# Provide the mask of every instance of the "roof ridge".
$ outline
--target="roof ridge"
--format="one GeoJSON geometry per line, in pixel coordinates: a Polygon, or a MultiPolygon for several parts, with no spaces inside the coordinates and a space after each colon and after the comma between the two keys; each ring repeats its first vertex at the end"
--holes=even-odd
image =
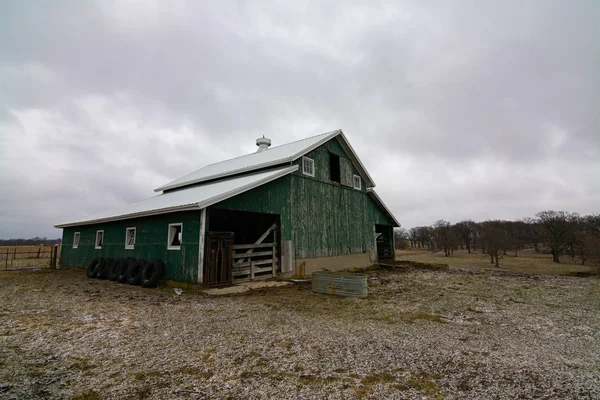
{"type": "MultiPolygon", "coordinates": [[[[331,131],[312,136],[286,143],[276,146],[271,147],[268,151],[274,149],[279,148],[296,143],[306,140],[312,139],[318,136],[324,136],[334,133],[332,132],[340,131],[340,129],[336,129],[331,131]]],[[[209,164],[203,165],[205,166],[198,169],[201,169],[205,167],[222,163],[230,161],[236,159],[253,155],[259,153],[253,152],[224,160],[217,162],[209,164]]],[[[196,170],[191,173],[198,171],[196,170]]]]}
{"type": "MultiPolygon", "coordinates": [[[[245,157],[260,153],[254,152],[227,159],[210,164],[206,164],[201,167],[195,169],[189,173],[178,178],[158,188],[162,188],[175,181],[180,181],[189,176],[194,174],[199,171],[210,166],[216,165],[228,162],[245,157]]],[[[341,132],[341,129],[335,129],[327,132],[312,136],[275,146],[266,151],[271,151],[286,146],[303,141],[316,138],[317,137],[330,135],[335,132],[341,132]]]]}

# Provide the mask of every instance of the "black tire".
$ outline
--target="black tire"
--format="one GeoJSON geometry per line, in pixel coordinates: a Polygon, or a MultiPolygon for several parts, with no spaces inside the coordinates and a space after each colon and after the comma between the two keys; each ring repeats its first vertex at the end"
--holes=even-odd
{"type": "Polygon", "coordinates": [[[142,272],[147,263],[146,260],[140,259],[131,264],[128,270],[127,277],[127,283],[130,285],[140,285],[142,277],[142,272]]]}
{"type": "Polygon", "coordinates": [[[122,259],[120,265],[119,272],[117,280],[120,283],[127,283],[128,275],[128,271],[130,267],[135,261],[136,260],[132,258],[128,258],[126,259],[122,259]]]}
{"type": "Polygon", "coordinates": [[[108,276],[110,269],[114,263],[114,260],[111,258],[107,258],[102,262],[97,265],[95,270],[97,279],[108,279],[108,276]]]}
{"type": "Polygon", "coordinates": [[[88,278],[95,279],[96,277],[96,269],[101,260],[104,260],[100,257],[95,257],[90,263],[87,268],[87,272],[86,274],[88,278]]]}
{"type": "Polygon", "coordinates": [[[108,274],[108,279],[112,281],[116,281],[118,279],[120,267],[122,260],[121,258],[118,258],[114,260],[114,262],[110,268],[108,274]]]}
{"type": "Polygon", "coordinates": [[[165,266],[163,262],[159,259],[154,259],[147,263],[143,269],[142,273],[141,282],[142,287],[147,288],[155,288],[162,277],[164,273],[165,266]]]}

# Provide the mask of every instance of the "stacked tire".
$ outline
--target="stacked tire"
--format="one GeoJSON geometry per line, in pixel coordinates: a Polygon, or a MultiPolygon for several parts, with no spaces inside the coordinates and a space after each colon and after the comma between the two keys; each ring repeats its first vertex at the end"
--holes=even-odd
{"type": "Polygon", "coordinates": [[[143,259],[127,258],[119,258],[115,259],[109,258],[96,257],[89,264],[87,270],[87,277],[94,279],[107,279],[121,283],[126,283],[130,285],[140,285],[145,288],[155,288],[164,275],[165,265],[160,259],[155,259],[148,261],[143,259]]]}

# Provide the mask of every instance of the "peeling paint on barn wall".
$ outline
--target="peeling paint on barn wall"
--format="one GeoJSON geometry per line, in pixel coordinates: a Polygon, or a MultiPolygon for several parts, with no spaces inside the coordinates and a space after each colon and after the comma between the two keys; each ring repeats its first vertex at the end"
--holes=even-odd
{"type": "Polygon", "coordinates": [[[87,267],[90,261],[96,257],[124,258],[128,257],[139,258],[149,260],[157,258],[165,262],[165,274],[164,279],[180,281],[197,282],[199,233],[200,225],[200,211],[188,211],[91,225],[77,226],[64,228],[60,262],[61,266],[87,267]],[[180,250],[167,250],[168,232],[168,224],[183,222],[182,243],[180,250]],[[136,239],[134,249],[125,249],[125,235],[128,227],[136,227],[136,239]],[[95,249],[96,230],[104,230],[104,236],[102,249],[95,249]],[[80,240],[78,248],[74,249],[72,245],[74,232],[80,232],[80,240]]]}
{"type": "Polygon", "coordinates": [[[374,224],[391,225],[391,222],[378,208],[368,195],[357,190],[332,184],[324,183],[298,176],[293,176],[292,193],[294,205],[293,211],[294,243],[296,258],[308,258],[367,253],[374,247],[374,224]]]}
{"type": "Polygon", "coordinates": [[[358,171],[354,168],[347,155],[336,139],[333,139],[305,155],[315,161],[315,178],[302,174],[301,158],[296,163],[300,166],[299,170],[293,173],[291,186],[292,218],[295,258],[307,258],[369,253],[375,245],[374,224],[393,225],[366,193],[366,184],[362,182],[360,191],[350,187],[330,181],[330,152],[340,157],[341,179],[346,173],[346,179],[351,179],[351,174],[359,175],[358,171]]]}

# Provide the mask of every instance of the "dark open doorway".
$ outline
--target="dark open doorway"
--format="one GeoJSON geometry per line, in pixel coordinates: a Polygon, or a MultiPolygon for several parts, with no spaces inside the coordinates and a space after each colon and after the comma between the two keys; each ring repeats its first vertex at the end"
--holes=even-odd
{"type": "Polygon", "coordinates": [[[393,227],[388,225],[383,225],[375,224],[377,252],[378,259],[392,259],[394,255],[393,238],[393,227]]]}
{"type": "Polygon", "coordinates": [[[230,266],[232,282],[260,279],[276,276],[280,263],[280,216],[276,214],[259,213],[227,210],[223,209],[211,209],[209,224],[209,233],[214,232],[231,232],[233,236],[232,251],[230,266]]]}

